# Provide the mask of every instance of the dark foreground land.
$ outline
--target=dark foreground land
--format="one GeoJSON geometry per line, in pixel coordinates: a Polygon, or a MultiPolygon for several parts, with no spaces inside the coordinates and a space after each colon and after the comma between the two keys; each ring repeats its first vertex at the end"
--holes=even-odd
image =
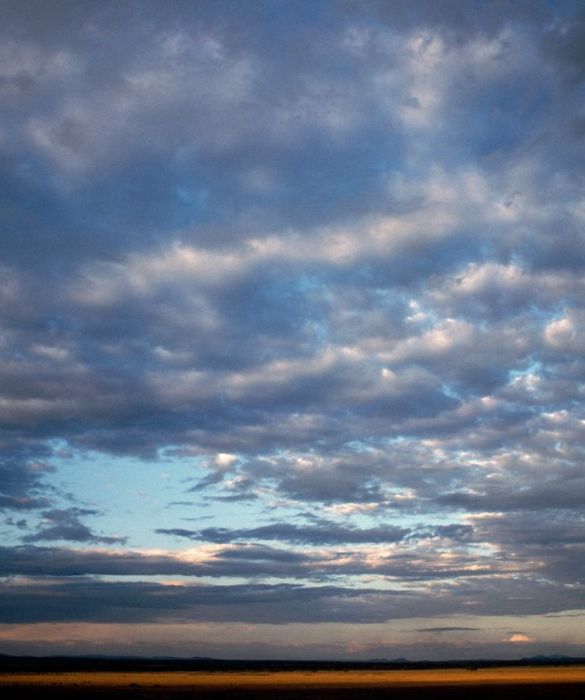
{"type": "Polygon", "coordinates": [[[8,700],[26,700],[34,698],[41,700],[66,700],[70,698],[93,700],[109,700],[122,698],[152,700],[322,700],[573,700],[582,696],[583,685],[566,684],[562,687],[545,685],[529,685],[519,688],[513,685],[496,687],[478,686],[474,687],[446,686],[439,688],[337,688],[296,690],[277,688],[262,688],[243,691],[237,687],[220,691],[214,691],[195,689],[187,690],[161,687],[157,688],[115,688],[84,690],[66,687],[56,690],[45,691],[38,688],[9,688],[2,696],[8,700]]]}
{"type": "Polygon", "coordinates": [[[24,670],[0,671],[0,696],[10,700],[30,698],[55,699],[82,698],[89,700],[112,698],[149,698],[153,700],[177,700],[191,698],[199,700],[270,700],[275,697],[281,700],[448,700],[509,700],[572,700],[585,695],[585,666],[543,667],[436,668],[401,670],[350,668],[300,670],[158,670],[108,670],[40,671],[24,670]]]}

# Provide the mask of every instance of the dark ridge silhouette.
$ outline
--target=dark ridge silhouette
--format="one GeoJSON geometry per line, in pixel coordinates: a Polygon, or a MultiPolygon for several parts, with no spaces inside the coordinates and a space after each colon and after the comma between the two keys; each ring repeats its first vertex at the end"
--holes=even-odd
{"type": "Polygon", "coordinates": [[[557,666],[585,665],[585,657],[562,656],[558,655],[526,657],[511,660],[485,659],[434,661],[430,660],[412,661],[404,659],[374,659],[362,661],[245,659],[232,660],[198,656],[186,658],[159,656],[152,657],[93,655],[17,656],[0,654],[0,673],[22,672],[115,671],[123,672],[138,671],[215,671],[219,672],[240,671],[264,671],[268,672],[302,670],[376,670],[475,669],[500,667],[557,666]]]}

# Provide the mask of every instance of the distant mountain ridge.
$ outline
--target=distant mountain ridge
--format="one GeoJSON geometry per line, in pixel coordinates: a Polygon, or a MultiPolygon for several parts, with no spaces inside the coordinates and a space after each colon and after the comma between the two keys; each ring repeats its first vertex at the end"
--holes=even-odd
{"type": "Polygon", "coordinates": [[[585,665],[585,658],[563,655],[539,655],[514,659],[455,659],[443,661],[423,660],[413,661],[402,657],[393,659],[375,658],[361,661],[349,660],[287,660],[265,659],[223,659],[201,656],[185,657],[161,656],[130,656],[97,654],[91,655],[58,655],[44,656],[0,654],[0,671],[23,671],[27,670],[50,671],[100,671],[113,671],[150,670],[159,672],[167,670],[211,670],[215,671],[270,670],[331,670],[350,669],[393,670],[456,668],[475,668],[536,666],[551,665],[563,666],[570,665],[585,665]]]}

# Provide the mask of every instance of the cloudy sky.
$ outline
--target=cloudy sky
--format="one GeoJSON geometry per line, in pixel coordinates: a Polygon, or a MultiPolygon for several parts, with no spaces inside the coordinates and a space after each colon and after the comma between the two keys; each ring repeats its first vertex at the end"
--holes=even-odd
{"type": "Polygon", "coordinates": [[[585,654],[585,470],[585,188],[585,18],[582,2],[445,0],[123,0],[0,0],[0,652],[211,655],[231,658],[514,657],[545,653],[585,654]]]}

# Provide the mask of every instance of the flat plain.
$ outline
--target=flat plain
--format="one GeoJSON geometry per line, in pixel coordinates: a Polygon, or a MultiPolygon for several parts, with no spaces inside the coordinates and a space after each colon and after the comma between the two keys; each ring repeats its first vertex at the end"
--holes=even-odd
{"type": "Polygon", "coordinates": [[[585,690],[585,666],[533,667],[509,668],[405,670],[354,670],[232,671],[131,671],[5,672],[0,675],[0,692],[3,698],[19,698],[40,697],[44,699],[82,697],[87,699],[113,697],[166,699],[191,697],[200,700],[221,700],[233,697],[243,700],[277,698],[288,700],[345,700],[361,698],[375,699],[379,698],[419,700],[452,698],[456,700],[473,697],[478,700],[490,698],[522,700],[578,698],[585,690]]]}

